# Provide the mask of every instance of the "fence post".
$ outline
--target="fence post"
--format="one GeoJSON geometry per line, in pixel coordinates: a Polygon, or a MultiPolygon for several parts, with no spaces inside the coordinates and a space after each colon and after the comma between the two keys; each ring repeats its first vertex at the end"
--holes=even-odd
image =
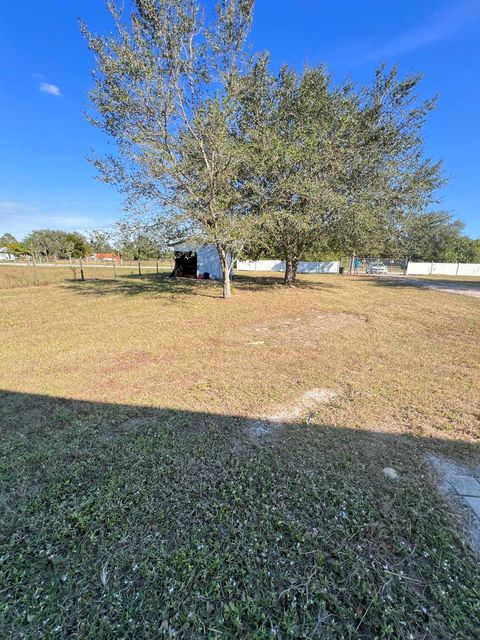
{"type": "Polygon", "coordinates": [[[33,252],[32,253],[32,263],[34,274],[34,284],[38,284],[37,270],[36,265],[35,256],[33,252]]]}
{"type": "Polygon", "coordinates": [[[117,277],[116,270],[115,260],[116,259],[112,258],[112,263],[114,275],[114,279],[115,278],[117,277]]]}
{"type": "Polygon", "coordinates": [[[428,275],[432,275],[433,271],[433,267],[434,263],[432,260],[430,270],[430,274],[428,275]]]}
{"type": "Polygon", "coordinates": [[[141,269],[141,262],[139,257],[138,262],[138,273],[141,277],[142,274],[141,269]]]}

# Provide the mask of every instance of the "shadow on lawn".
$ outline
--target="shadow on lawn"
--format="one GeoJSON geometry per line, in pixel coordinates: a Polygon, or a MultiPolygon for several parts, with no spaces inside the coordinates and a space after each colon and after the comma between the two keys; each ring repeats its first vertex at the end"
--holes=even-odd
{"type": "Polygon", "coordinates": [[[221,288],[219,284],[212,281],[204,281],[186,278],[172,278],[166,273],[159,274],[146,274],[140,275],[134,274],[122,275],[115,279],[89,278],[85,281],[71,281],[63,286],[81,295],[96,296],[102,297],[112,295],[120,295],[133,296],[145,294],[157,296],[182,295],[198,295],[215,298],[221,296],[221,288]]]}
{"type": "MultiPolygon", "coordinates": [[[[274,275],[272,274],[263,274],[259,276],[252,276],[241,274],[235,274],[233,284],[244,290],[261,290],[267,287],[284,287],[284,279],[283,274],[274,275]]],[[[311,289],[315,290],[336,288],[342,286],[337,283],[313,280],[309,279],[312,274],[298,274],[297,279],[296,288],[301,289],[311,289]]],[[[319,277],[316,273],[313,277],[319,277]]]]}
{"type": "MultiPolygon", "coordinates": [[[[247,439],[255,446],[272,443],[268,436],[264,442],[261,438],[250,437],[250,430],[259,420],[239,415],[229,415],[173,409],[69,399],[60,397],[0,390],[0,433],[15,438],[26,438],[31,445],[30,438],[53,435],[62,439],[77,441],[82,432],[84,419],[93,426],[101,444],[103,439],[126,434],[135,435],[138,426],[163,427],[165,422],[181,429],[176,433],[182,438],[191,427],[199,434],[210,426],[219,426],[224,435],[247,439]]],[[[394,446],[411,446],[416,451],[426,451],[468,460],[475,456],[480,456],[480,443],[467,442],[446,436],[430,437],[425,438],[415,434],[346,428],[321,424],[314,420],[315,411],[310,411],[307,421],[282,423],[282,428],[277,428],[273,422],[270,435],[275,437],[273,441],[276,447],[284,441],[290,442],[288,429],[301,426],[301,431],[295,430],[295,435],[306,436],[306,441],[314,433],[335,434],[335,439],[343,435],[356,441],[353,448],[359,444],[368,457],[368,449],[381,443],[388,455],[395,455],[394,446]]],[[[89,444],[94,448],[99,444],[93,440],[89,444]]]]}
{"type": "MultiPolygon", "coordinates": [[[[136,274],[123,275],[115,279],[89,278],[83,282],[76,280],[69,281],[63,286],[81,295],[98,296],[119,295],[133,296],[142,294],[163,296],[176,295],[197,295],[205,297],[219,298],[222,294],[221,282],[211,280],[207,281],[187,278],[172,278],[167,274],[145,274],[140,276],[136,274]]],[[[231,284],[240,290],[253,291],[261,291],[273,287],[283,287],[283,276],[263,276],[255,277],[236,274],[231,284]]],[[[335,288],[340,285],[326,282],[311,281],[301,278],[297,282],[297,289],[314,289],[335,288]]]]}
{"type": "Polygon", "coordinates": [[[51,637],[61,628],[61,637],[96,637],[157,638],[161,628],[181,638],[218,637],[271,637],[315,638],[379,637],[382,629],[389,629],[394,637],[474,637],[479,625],[478,574],[473,556],[452,530],[452,516],[432,486],[424,454],[430,452],[472,459],[472,445],[461,442],[319,425],[313,413],[306,422],[293,421],[258,437],[250,419],[242,416],[83,401],[6,391],[0,392],[2,525],[0,531],[0,568],[3,595],[1,637],[51,637]],[[389,482],[381,472],[385,466],[394,466],[400,473],[399,483],[389,482]]]}

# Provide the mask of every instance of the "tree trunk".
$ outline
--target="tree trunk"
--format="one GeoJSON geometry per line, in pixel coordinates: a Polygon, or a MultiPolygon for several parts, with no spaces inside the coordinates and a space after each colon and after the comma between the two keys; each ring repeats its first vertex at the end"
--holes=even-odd
{"type": "Polygon", "coordinates": [[[32,262],[34,277],[34,284],[38,284],[37,268],[36,265],[35,255],[36,254],[32,253],[32,262]]]}
{"type": "Polygon", "coordinates": [[[296,287],[296,278],[297,272],[298,260],[289,258],[290,259],[286,259],[286,265],[284,278],[284,282],[285,286],[292,287],[296,287]]]}
{"type": "Polygon", "coordinates": [[[81,258],[79,258],[79,262],[81,278],[81,281],[85,281],[84,270],[83,271],[83,266],[81,258]]]}
{"type": "Polygon", "coordinates": [[[231,297],[231,290],[230,271],[228,263],[227,254],[223,246],[217,244],[217,249],[219,256],[222,271],[223,287],[223,298],[227,299],[231,297]]]}
{"type": "Polygon", "coordinates": [[[356,253],[354,250],[350,258],[349,271],[349,275],[353,275],[352,274],[354,270],[354,266],[356,257],[356,253]]]}

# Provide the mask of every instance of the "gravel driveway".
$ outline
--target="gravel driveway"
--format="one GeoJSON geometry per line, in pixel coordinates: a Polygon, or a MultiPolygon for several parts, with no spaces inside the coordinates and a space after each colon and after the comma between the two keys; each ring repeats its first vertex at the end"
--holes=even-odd
{"type": "Polygon", "coordinates": [[[418,287],[436,290],[444,292],[480,298],[480,282],[464,283],[443,280],[441,281],[436,281],[405,278],[408,283],[418,287]]]}

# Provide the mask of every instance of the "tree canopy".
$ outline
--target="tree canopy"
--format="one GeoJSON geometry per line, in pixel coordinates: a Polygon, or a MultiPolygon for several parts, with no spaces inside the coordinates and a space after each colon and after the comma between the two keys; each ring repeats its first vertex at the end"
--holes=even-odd
{"type": "Polygon", "coordinates": [[[7,232],[0,236],[0,247],[7,247],[7,245],[17,242],[16,238],[11,234],[7,232]]]}
{"type": "Polygon", "coordinates": [[[241,156],[235,133],[236,121],[237,75],[244,62],[243,48],[251,21],[253,0],[219,0],[213,18],[208,20],[196,0],[134,0],[130,14],[124,13],[112,3],[107,3],[117,32],[110,36],[98,36],[81,27],[96,60],[95,85],[89,96],[96,111],[89,121],[116,139],[119,155],[94,160],[103,179],[118,186],[126,195],[130,206],[142,207],[146,200],[181,220],[188,220],[192,232],[202,241],[215,243],[218,251],[224,275],[224,297],[230,296],[230,280],[227,253],[234,250],[242,235],[239,225],[239,191],[235,188],[241,156]]]}
{"type": "MultiPolygon", "coordinates": [[[[113,2],[107,3],[115,29],[113,35],[92,35],[84,24],[81,28],[95,57],[94,84],[90,96],[93,109],[88,120],[115,140],[118,153],[93,160],[103,180],[118,187],[125,195],[127,208],[134,212],[121,228],[124,247],[135,256],[159,251],[166,218],[198,241],[216,244],[224,276],[224,297],[230,296],[229,253],[238,253],[242,248],[256,254],[267,252],[286,261],[285,283],[294,285],[298,261],[322,247],[352,255],[403,251],[415,256],[433,228],[444,236],[455,229],[450,222],[434,223],[442,214],[430,213],[436,204],[436,191],[443,183],[441,164],[425,156],[423,145],[423,127],[437,100],[420,101],[415,95],[421,78],[417,73],[400,79],[397,69],[378,68],[371,83],[358,86],[349,81],[335,86],[323,65],[298,72],[285,65],[278,73],[271,70],[268,55],[247,55],[246,40],[252,21],[253,0],[219,0],[213,13],[204,10],[197,0],[133,0],[124,11],[113,2]]],[[[474,246],[458,240],[452,255],[473,255],[474,246]]],[[[438,253],[446,252],[447,243],[438,240],[438,253]]]]}
{"type": "Polygon", "coordinates": [[[268,70],[268,59],[264,56],[244,78],[245,90],[241,102],[240,128],[248,153],[243,175],[243,191],[246,205],[254,213],[256,238],[253,242],[277,255],[281,255],[286,264],[285,282],[294,285],[297,262],[324,239],[332,219],[345,209],[346,199],[338,185],[338,176],[333,167],[340,162],[342,153],[338,133],[348,116],[349,100],[339,91],[330,89],[328,76],[324,68],[306,69],[301,75],[285,66],[276,76],[268,70]]]}
{"type": "Polygon", "coordinates": [[[425,213],[419,216],[412,216],[406,220],[395,248],[398,255],[412,260],[444,262],[480,263],[480,239],[472,239],[462,233],[464,226],[461,221],[452,219],[451,215],[447,212],[438,212],[436,213],[425,213]]]}
{"type": "Polygon", "coordinates": [[[66,258],[75,258],[87,256],[91,252],[86,239],[83,235],[77,232],[69,232],[58,230],[42,229],[33,231],[24,239],[24,244],[27,250],[36,254],[47,257],[66,258]]]}
{"type": "Polygon", "coordinates": [[[418,103],[413,94],[420,79],[417,75],[400,80],[396,70],[377,69],[373,84],[356,88],[350,83],[334,87],[324,67],[307,68],[300,74],[285,66],[276,76],[269,71],[267,58],[263,58],[244,79],[248,91],[243,94],[241,123],[246,122],[247,145],[250,152],[248,178],[243,182],[257,212],[256,250],[263,248],[284,259],[286,264],[285,283],[294,284],[297,262],[322,245],[349,254],[383,252],[394,244],[406,221],[421,214],[434,200],[435,191],[442,183],[440,165],[423,157],[422,129],[426,116],[434,108],[435,100],[418,103]]]}

